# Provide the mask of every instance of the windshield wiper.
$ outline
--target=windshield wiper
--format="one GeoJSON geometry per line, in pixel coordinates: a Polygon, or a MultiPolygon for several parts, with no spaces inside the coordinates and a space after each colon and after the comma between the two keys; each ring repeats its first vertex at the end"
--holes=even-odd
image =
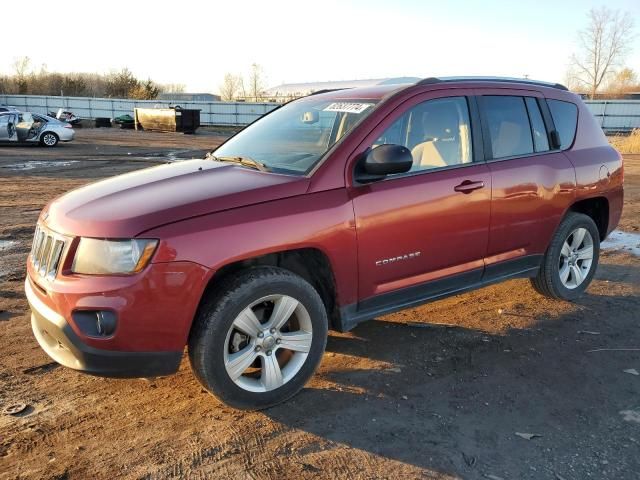
{"type": "Polygon", "coordinates": [[[205,157],[205,159],[223,162],[235,163],[262,171],[267,172],[271,170],[263,163],[257,161],[249,157],[244,156],[240,156],[220,157],[216,156],[209,152],[205,157]]]}

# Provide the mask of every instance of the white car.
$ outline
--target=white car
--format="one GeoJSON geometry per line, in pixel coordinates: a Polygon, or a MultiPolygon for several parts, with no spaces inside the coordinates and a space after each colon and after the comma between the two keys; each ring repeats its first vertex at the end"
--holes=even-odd
{"type": "Polygon", "coordinates": [[[71,125],[48,116],[34,113],[8,111],[10,112],[0,112],[0,142],[23,143],[36,143],[48,147],[55,147],[60,141],[67,142],[74,140],[75,133],[71,125]]]}

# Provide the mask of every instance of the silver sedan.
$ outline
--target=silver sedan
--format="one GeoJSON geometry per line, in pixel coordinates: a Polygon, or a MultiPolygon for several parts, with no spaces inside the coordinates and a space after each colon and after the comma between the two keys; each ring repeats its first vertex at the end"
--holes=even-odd
{"type": "Polygon", "coordinates": [[[60,141],[67,142],[74,140],[75,133],[71,125],[67,123],[45,115],[26,112],[16,112],[12,111],[0,113],[0,142],[23,143],[36,143],[48,147],[55,147],[60,141]]]}

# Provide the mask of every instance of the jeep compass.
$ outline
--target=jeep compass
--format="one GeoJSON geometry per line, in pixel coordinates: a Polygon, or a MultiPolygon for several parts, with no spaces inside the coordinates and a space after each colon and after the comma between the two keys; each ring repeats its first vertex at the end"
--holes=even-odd
{"type": "Polygon", "coordinates": [[[229,405],[249,409],[264,408],[286,400],[302,388],[318,366],[325,349],[328,330],[348,331],[364,320],[509,279],[526,277],[540,294],[560,300],[573,300],[587,288],[597,270],[600,242],[618,225],[623,201],[623,164],[581,99],[559,84],[500,78],[428,78],[411,85],[392,85],[321,92],[282,105],[235,135],[205,157],[140,170],[79,188],[48,203],[38,219],[25,284],[34,335],[47,354],[62,365],[94,375],[121,377],[163,376],[177,372],[186,345],[193,372],[205,388],[229,405]]]}

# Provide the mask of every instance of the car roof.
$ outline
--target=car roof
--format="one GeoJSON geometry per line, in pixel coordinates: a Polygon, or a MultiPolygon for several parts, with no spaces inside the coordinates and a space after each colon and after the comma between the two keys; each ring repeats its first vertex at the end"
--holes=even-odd
{"type": "Polygon", "coordinates": [[[19,114],[27,114],[43,118],[50,122],[65,123],[53,117],[44,114],[31,112],[17,111],[0,111],[0,116],[2,115],[19,114]]]}
{"type": "Polygon", "coordinates": [[[345,100],[374,100],[379,101],[396,92],[414,87],[430,87],[437,89],[452,87],[463,88],[510,88],[545,89],[549,88],[562,91],[569,91],[565,86],[557,83],[507,77],[463,76],[465,77],[429,77],[414,83],[404,84],[382,85],[341,89],[315,92],[312,96],[319,95],[328,99],[345,100]]]}
{"type": "Polygon", "coordinates": [[[525,78],[505,77],[483,76],[453,76],[449,77],[428,77],[417,82],[416,85],[427,85],[447,83],[449,84],[458,83],[479,83],[516,84],[530,86],[548,87],[566,91],[569,90],[564,85],[557,83],[536,80],[525,78]]]}
{"type": "Polygon", "coordinates": [[[360,87],[318,91],[311,94],[309,97],[314,97],[316,96],[339,100],[339,99],[362,100],[380,100],[390,94],[403,89],[407,87],[407,84],[396,84],[394,85],[382,85],[367,87],[360,87]]]}

